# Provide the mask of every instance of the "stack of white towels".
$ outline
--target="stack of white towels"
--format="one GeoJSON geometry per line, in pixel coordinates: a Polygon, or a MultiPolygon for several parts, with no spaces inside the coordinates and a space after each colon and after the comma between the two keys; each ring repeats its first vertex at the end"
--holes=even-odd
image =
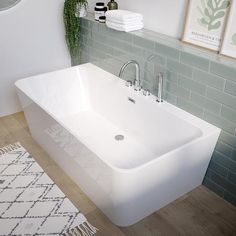
{"type": "Polygon", "coordinates": [[[106,17],[106,23],[107,27],[120,31],[130,32],[131,31],[138,30],[143,28],[143,16],[140,14],[125,10],[109,10],[111,11],[107,11],[105,15],[106,17]]]}

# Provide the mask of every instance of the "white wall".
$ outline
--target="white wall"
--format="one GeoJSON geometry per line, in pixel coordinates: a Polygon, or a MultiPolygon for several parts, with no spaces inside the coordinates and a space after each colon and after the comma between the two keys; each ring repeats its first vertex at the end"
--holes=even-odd
{"type": "Polygon", "coordinates": [[[64,0],[23,0],[12,9],[5,11],[0,11],[0,117],[6,115],[19,111],[21,109],[18,102],[14,87],[14,82],[19,79],[24,77],[71,66],[70,65],[70,58],[66,46],[64,38],[64,30],[62,12],[64,0]]]}
{"type": "MultiPolygon", "coordinates": [[[[185,15],[186,11],[187,0],[116,0],[119,5],[119,9],[123,9],[138,12],[143,14],[144,18],[144,22],[145,28],[158,32],[168,35],[173,37],[180,38],[182,33],[184,22],[185,15]]],[[[89,4],[89,11],[93,11],[95,4],[99,0],[88,0],[89,4]]],[[[106,3],[110,0],[106,0],[105,3],[106,3]]]]}
{"type": "MultiPolygon", "coordinates": [[[[70,60],[64,39],[64,30],[62,12],[64,0],[22,0],[20,4],[9,10],[5,11],[0,11],[0,117],[6,115],[19,111],[21,109],[14,88],[14,82],[18,79],[32,75],[54,70],[70,66],[70,60]]],[[[120,9],[125,9],[142,13],[144,17],[145,28],[179,38],[182,33],[186,4],[187,0],[117,0],[120,9]]],[[[94,5],[98,0],[89,0],[90,11],[93,11],[94,5]]]]}

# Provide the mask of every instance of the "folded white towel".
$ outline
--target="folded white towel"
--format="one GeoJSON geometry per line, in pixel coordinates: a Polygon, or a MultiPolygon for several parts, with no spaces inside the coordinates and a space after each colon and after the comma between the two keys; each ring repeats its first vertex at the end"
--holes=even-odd
{"type": "Polygon", "coordinates": [[[109,10],[111,11],[107,11],[105,15],[106,15],[106,19],[108,20],[119,21],[128,21],[133,19],[142,20],[143,20],[143,16],[141,14],[132,12],[131,11],[123,10],[109,10]]]}
{"type": "Polygon", "coordinates": [[[138,30],[143,28],[143,24],[141,21],[139,24],[131,25],[118,24],[110,22],[111,21],[106,21],[107,28],[108,27],[119,31],[123,31],[128,32],[138,30]]]}
{"type": "Polygon", "coordinates": [[[127,28],[139,26],[143,25],[143,22],[142,21],[132,22],[128,24],[114,22],[109,20],[106,20],[107,23],[112,26],[120,28],[125,28],[129,27],[127,28]]]}
{"type": "Polygon", "coordinates": [[[143,21],[139,18],[136,18],[128,20],[120,21],[121,20],[111,19],[106,18],[108,21],[114,23],[119,24],[130,25],[137,24],[141,22],[143,21]]]}

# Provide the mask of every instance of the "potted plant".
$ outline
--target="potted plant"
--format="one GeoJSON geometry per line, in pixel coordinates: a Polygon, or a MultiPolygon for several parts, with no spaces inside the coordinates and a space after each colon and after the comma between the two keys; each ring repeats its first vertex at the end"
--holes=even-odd
{"type": "Polygon", "coordinates": [[[87,5],[88,7],[88,1],[86,0],[65,0],[64,5],[64,10],[63,14],[65,29],[65,33],[66,41],[71,58],[71,65],[75,65],[79,64],[80,60],[80,41],[79,43],[80,37],[80,21],[79,17],[86,15],[87,5]]]}

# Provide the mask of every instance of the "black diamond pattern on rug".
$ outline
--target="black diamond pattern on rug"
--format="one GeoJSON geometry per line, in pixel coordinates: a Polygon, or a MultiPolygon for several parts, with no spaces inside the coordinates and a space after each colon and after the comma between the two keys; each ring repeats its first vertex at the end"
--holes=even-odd
{"type": "Polygon", "coordinates": [[[23,147],[19,145],[20,147],[0,155],[0,236],[11,235],[65,235],[73,229],[75,233],[74,235],[92,235],[96,233],[96,228],[90,225],[85,218],[70,201],[52,180],[48,176],[27,151],[23,147]],[[82,233],[83,230],[85,234],[82,233]]]}

